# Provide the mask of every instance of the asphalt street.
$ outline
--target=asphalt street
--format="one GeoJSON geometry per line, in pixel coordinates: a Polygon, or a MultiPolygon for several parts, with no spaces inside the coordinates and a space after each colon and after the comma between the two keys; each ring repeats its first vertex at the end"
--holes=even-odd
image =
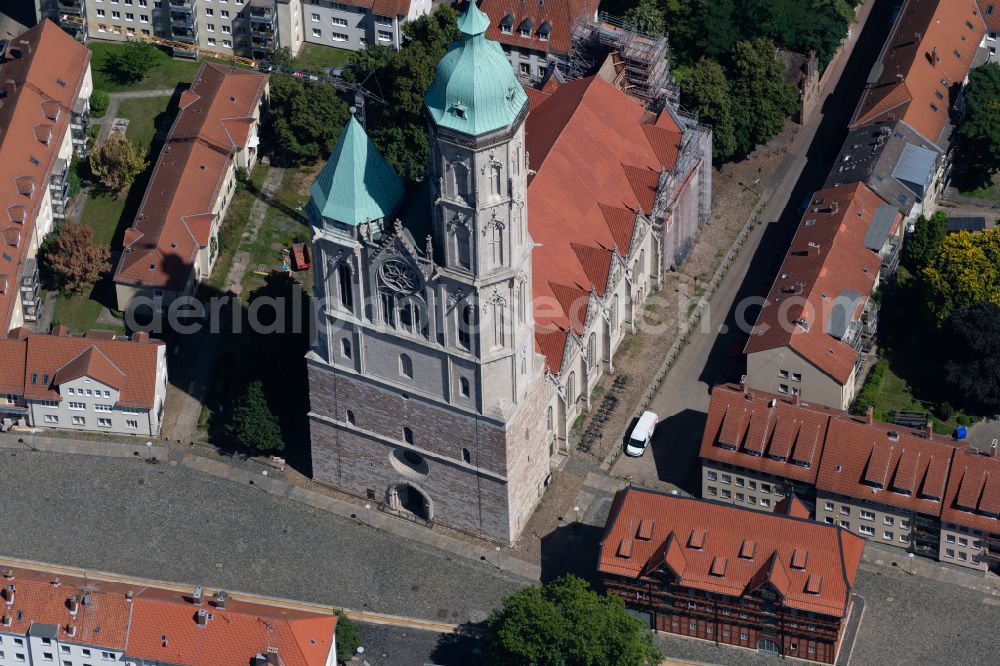
{"type": "Polygon", "coordinates": [[[3,490],[4,508],[0,515],[0,555],[168,581],[181,582],[349,608],[457,623],[482,621],[500,600],[528,582],[497,570],[491,564],[457,557],[263,492],[255,487],[239,485],[168,464],[150,464],[137,459],[116,459],[42,453],[5,451],[0,456],[0,486],[3,490]]]}

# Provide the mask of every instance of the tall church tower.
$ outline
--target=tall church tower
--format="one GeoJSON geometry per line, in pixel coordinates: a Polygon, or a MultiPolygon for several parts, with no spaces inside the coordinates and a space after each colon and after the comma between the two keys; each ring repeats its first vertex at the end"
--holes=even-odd
{"type": "Polygon", "coordinates": [[[439,63],[434,81],[425,98],[431,142],[427,182],[405,194],[397,176],[379,154],[353,116],[313,188],[308,210],[313,231],[315,293],[319,306],[316,344],[308,357],[311,403],[310,420],[314,480],[376,502],[380,509],[431,525],[438,523],[506,544],[517,539],[542,493],[549,474],[551,427],[544,412],[556,387],[544,375],[542,357],[535,351],[531,293],[531,240],[527,227],[527,170],[523,136],[528,100],[499,45],[484,38],[489,19],[471,1],[459,21],[461,36],[439,63]]]}

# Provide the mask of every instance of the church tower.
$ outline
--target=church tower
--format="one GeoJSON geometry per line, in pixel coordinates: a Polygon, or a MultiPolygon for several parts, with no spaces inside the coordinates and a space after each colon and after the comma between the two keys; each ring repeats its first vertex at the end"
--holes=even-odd
{"type": "Polygon", "coordinates": [[[353,116],[313,188],[307,210],[312,225],[318,335],[308,361],[311,400],[310,421],[314,480],[370,500],[382,510],[430,525],[438,523],[507,544],[518,537],[543,491],[549,472],[551,432],[545,413],[555,387],[545,376],[542,357],[535,351],[531,293],[531,240],[526,223],[527,159],[524,147],[524,124],[528,111],[527,98],[499,45],[483,36],[490,22],[472,1],[459,19],[460,36],[439,64],[425,101],[431,139],[427,180],[404,194],[402,185],[353,116]]]}

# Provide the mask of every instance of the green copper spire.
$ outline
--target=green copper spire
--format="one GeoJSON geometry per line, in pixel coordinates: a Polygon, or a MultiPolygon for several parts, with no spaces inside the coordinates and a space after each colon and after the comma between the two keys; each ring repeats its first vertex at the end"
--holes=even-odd
{"type": "Polygon", "coordinates": [[[489,18],[479,9],[474,0],[468,0],[466,9],[459,18],[458,25],[462,35],[450,48],[437,67],[435,79],[425,97],[425,104],[433,120],[438,126],[475,136],[502,129],[513,123],[527,103],[527,96],[499,44],[485,38],[484,33],[489,25],[489,18]]]}
{"type": "Polygon", "coordinates": [[[403,187],[397,175],[371,142],[362,126],[354,117],[352,108],[352,114],[328,161],[314,182],[310,190],[311,197],[306,209],[313,223],[319,225],[324,218],[355,226],[368,221],[388,217],[402,199],[403,187]]]}

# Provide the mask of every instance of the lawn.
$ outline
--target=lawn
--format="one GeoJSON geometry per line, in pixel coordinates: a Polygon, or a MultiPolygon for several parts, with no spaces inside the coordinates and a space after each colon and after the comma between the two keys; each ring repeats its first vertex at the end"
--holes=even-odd
{"type": "MultiPolygon", "coordinates": [[[[158,130],[165,136],[176,114],[176,108],[171,108],[171,96],[160,97],[125,99],[120,103],[117,116],[130,119],[129,125],[125,136],[140,146],[151,146],[158,130]]],[[[150,162],[155,160],[156,155],[149,155],[150,162]]]]}
{"type": "Polygon", "coordinates": [[[297,69],[308,71],[319,72],[325,68],[342,68],[348,61],[354,52],[349,50],[308,43],[303,45],[298,56],[293,61],[292,66],[297,69]]]}
{"type": "MultiPolygon", "coordinates": [[[[120,246],[125,229],[131,225],[144,194],[161,142],[155,140],[157,128],[167,129],[176,113],[176,105],[171,104],[171,97],[126,99],[120,104],[118,116],[130,119],[126,136],[147,152],[149,167],[137,177],[131,188],[117,197],[99,187],[91,187],[83,208],[80,222],[94,228],[94,241],[109,244],[113,250],[120,246]]],[[[56,299],[53,320],[68,326],[75,332],[98,328],[122,329],[96,322],[103,304],[114,308],[115,301],[111,279],[104,279],[98,283],[90,294],[52,295],[56,299]]]]}
{"type": "MultiPolygon", "coordinates": [[[[322,164],[315,165],[285,170],[281,184],[273,196],[265,216],[264,222],[254,242],[246,245],[242,248],[250,252],[251,257],[248,271],[243,280],[243,292],[248,293],[264,284],[263,276],[253,273],[259,264],[267,270],[280,268],[282,260],[282,249],[288,248],[294,242],[309,242],[308,222],[300,209],[309,199],[309,188],[322,164]]],[[[311,272],[303,271],[295,275],[308,294],[311,290],[311,272]]]]}
{"type": "MultiPolygon", "coordinates": [[[[212,275],[202,283],[205,287],[222,292],[236,253],[241,246],[243,234],[247,226],[251,209],[257,198],[256,192],[241,186],[233,196],[219,232],[219,253],[212,275]]],[[[269,171],[269,167],[258,163],[251,175],[254,190],[259,191],[269,171]]]]}
{"type": "Polygon", "coordinates": [[[119,83],[110,72],[105,69],[108,56],[115,51],[125,47],[121,44],[93,41],[87,45],[92,53],[91,67],[95,89],[111,93],[116,92],[140,90],[173,89],[180,83],[188,84],[192,82],[201,63],[195,61],[175,59],[159,48],[155,50],[154,64],[143,80],[133,83],[119,83]]]}

